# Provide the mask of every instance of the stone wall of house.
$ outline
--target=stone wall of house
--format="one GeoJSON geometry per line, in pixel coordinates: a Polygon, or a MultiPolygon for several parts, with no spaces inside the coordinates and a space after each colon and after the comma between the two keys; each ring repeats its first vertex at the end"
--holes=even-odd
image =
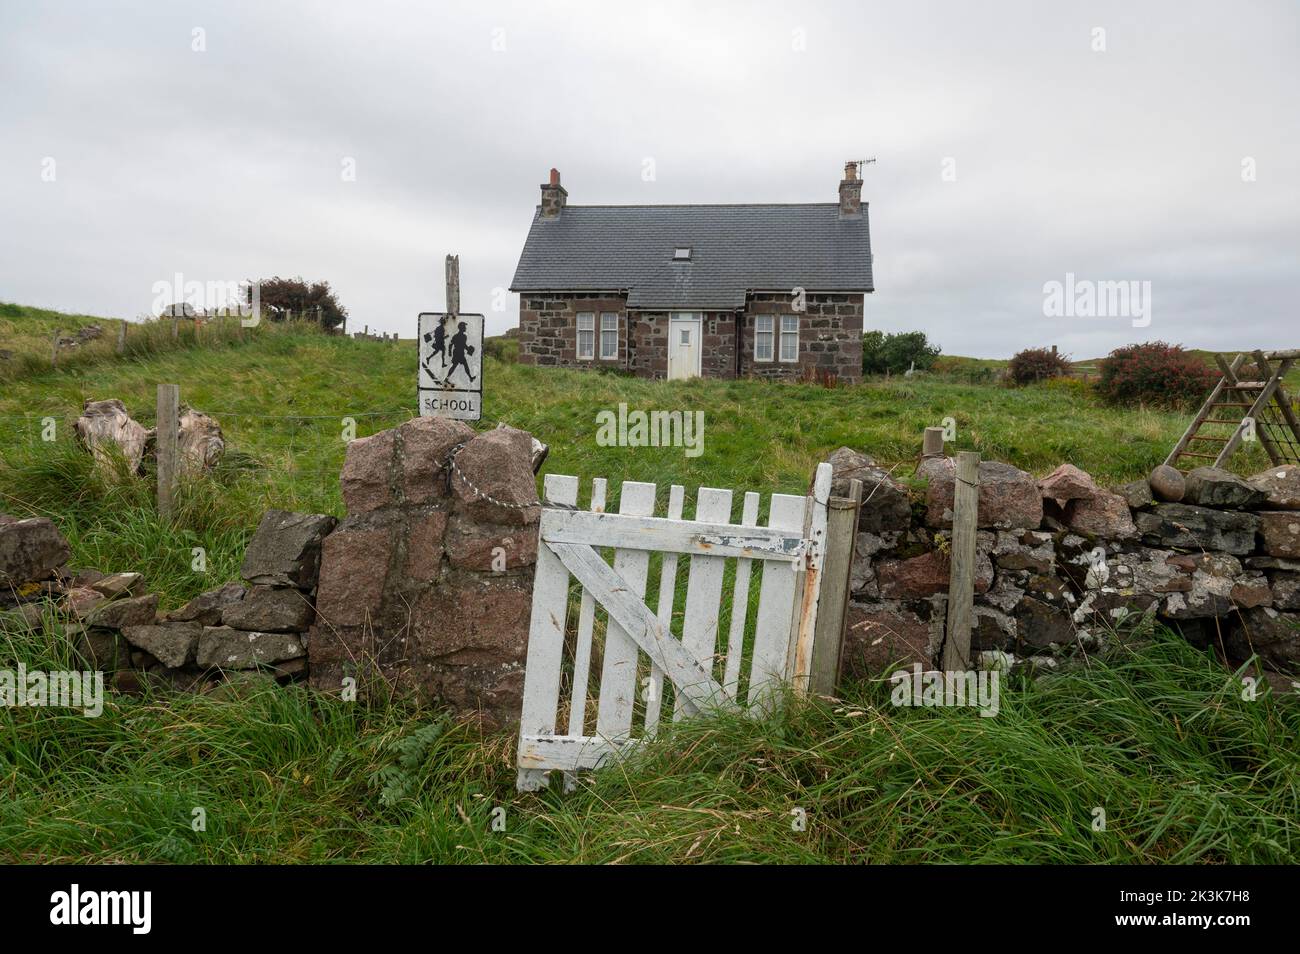
{"type": "MultiPolygon", "coordinates": [[[[973,651],[1053,666],[1055,654],[1098,648],[1134,614],[1148,613],[1232,663],[1258,654],[1271,681],[1290,682],[1280,673],[1300,673],[1300,468],[1288,464],[1247,479],[1207,467],[1183,476],[1167,467],[1114,493],[1098,486],[1087,474],[1067,464],[1040,480],[1005,463],[983,462],[980,471],[973,651]]],[[[845,676],[877,675],[918,662],[928,670],[938,663],[946,615],[954,466],[948,457],[922,460],[917,475],[928,480],[921,501],[864,455],[843,447],[832,457],[838,494],[852,477],[863,479],[866,502],[861,514],[853,564],[844,660],[845,676]]]]}
{"type": "Polygon", "coordinates": [[[818,373],[832,375],[845,384],[860,382],[862,378],[862,339],[864,296],[860,294],[807,294],[805,311],[799,314],[799,353],[797,362],[780,362],[779,357],[779,337],[780,315],[794,314],[790,294],[758,293],[750,296],[743,316],[741,375],[791,379],[818,373]],[[754,344],[756,320],[758,315],[773,315],[775,334],[772,361],[756,361],[754,344]]]}
{"type": "MultiPolygon", "coordinates": [[[[623,368],[641,377],[661,379],[668,377],[668,311],[627,311],[625,297],[612,293],[522,295],[519,334],[521,364],[578,368],[623,368]],[[620,315],[619,359],[599,359],[599,314],[611,311],[620,315]],[[579,360],[576,355],[576,314],[589,311],[596,315],[596,358],[579,360]]],[[[728,379],[737,377],[736,344],[737,321],[742,326],[740,376],[793,379],[821,373],[850,384],[861,381],[863,309],[864,295],[808,294],[805,311],[800,314],[799,359],[795,362],[778,361],[779,346],[774,343],[774,359],[769,362],[754,361],[755,317],[760,314],[778,316],[793,313],[789,295],[764,293],[751,295],[743,315],[727,312],[704,312],[702,327],[701,373],[706,377],[728,379]]]]}
{"type": "Polygon", "coordinates": [[[625,295],[612,292],[523,294],[520,301],[519,342],[519,363],[533,365],[578,368],[628,368],[628,319],[625,295]],[[619,354],[615,360],[601,359],[599,333],[601,312],[616,312],[619,316],[619,354]],[[594,358],[578,360],[577,355],[577,315],[580,311],[595,313],[594,358]]]}
{"type": "MultiPolygon", "coordinates": [[[[632,312],[632,336],[628,367],[638,376],[659,379],[667,379],[670,312],[632,312]]],[[[710,378],[732,379],[736,377],[735,350],[735,314],[728,312],[705,312],[701,321],[701,375],[710,378]]]]}

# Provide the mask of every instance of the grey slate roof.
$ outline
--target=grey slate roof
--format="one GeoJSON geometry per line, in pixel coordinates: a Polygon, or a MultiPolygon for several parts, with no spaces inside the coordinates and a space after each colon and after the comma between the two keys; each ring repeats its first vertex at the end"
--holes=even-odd
{"type": "Polygon", "coordinates": [[[787,291],[797,286],[813,291],[870,292],[873,286],[868,216],[865,202],[860,216],[840,218],[838,204],[616,206],[567,206],[556,219],[541,219],[538,206],[512,282],[511,291],[628,291],[628,307],[644,309],[669,308],[728,309],[744,307],[746,291],[787,291]],[[675,247],[691,246],[691,262],[673,262],[675,247]]]}

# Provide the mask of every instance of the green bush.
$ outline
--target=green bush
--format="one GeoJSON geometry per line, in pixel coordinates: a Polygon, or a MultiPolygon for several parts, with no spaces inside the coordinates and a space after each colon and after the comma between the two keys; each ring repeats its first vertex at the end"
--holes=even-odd
{"type": "Polygon", "coordinates": [[[1142,404],[1163,407],[1183,407],[1202,401],[1218,377],[1203,361],[1180,346],[1159,341],[1119,347],[1100,363],[1100,376],[1097,389],[1102,398],[1113,404],[1128,406],[1142,404]]]}
{"type": "Polygon", "coordinates": [[[1067,357],[1047,348],[1032,348],[1022,350],[1014,355],[1008,365],[1008,377],[1015,384],[1024,385],[1061,376],[1068,373],[1070,365],[1067,357]]]}
{"type": "Polygon", "coordinates": [[[913,368],[923,371],[931,370],[941,351],[939,346],[930,344],[924,332],[885,333],[874,329],[863,335],[863,374],[901,373],[913,368]]]}

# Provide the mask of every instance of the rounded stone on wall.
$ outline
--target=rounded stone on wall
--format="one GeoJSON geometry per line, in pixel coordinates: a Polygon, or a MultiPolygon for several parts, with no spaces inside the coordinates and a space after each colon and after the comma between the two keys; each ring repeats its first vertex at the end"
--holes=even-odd
{"type": "Polygon", "coordinates": [[[1148,479],[1152,492],[1157,499],[1168,502],[1177,502],[1182,500],[1186,489],[1185,479],[1181,473],[1170,465],[1162,464],[1152,470],[1148,479]]]}

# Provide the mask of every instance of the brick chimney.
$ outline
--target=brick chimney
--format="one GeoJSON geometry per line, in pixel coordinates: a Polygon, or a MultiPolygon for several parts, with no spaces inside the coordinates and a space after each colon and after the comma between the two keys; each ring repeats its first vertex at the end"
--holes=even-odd
{"type": "Polygon", "coordinates": [[[859,176],[859,167],[857,162],[846,162],[844,170],[844,178],[839,185],[839,213],[841,217],[848,216],[855,216],[861,214],[861,196],[862,182],[859,176]]]}
{"type": "Polygon", "coordinates": [[[550,171],[549,182],[541,185],[541,218],[550,219],[559,217],[567,201],[567,191],[560,185],[560,172],[553,167],[550,171]]]}

